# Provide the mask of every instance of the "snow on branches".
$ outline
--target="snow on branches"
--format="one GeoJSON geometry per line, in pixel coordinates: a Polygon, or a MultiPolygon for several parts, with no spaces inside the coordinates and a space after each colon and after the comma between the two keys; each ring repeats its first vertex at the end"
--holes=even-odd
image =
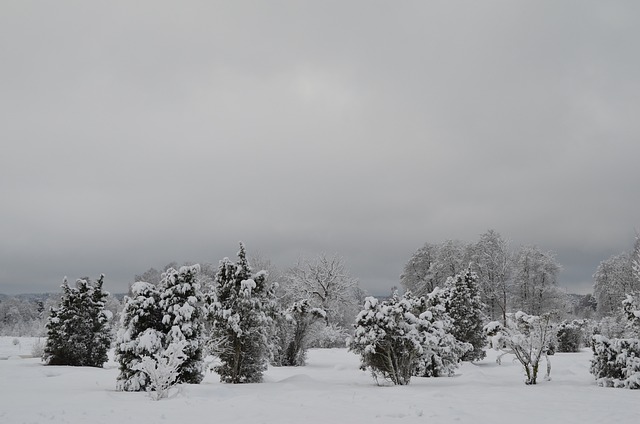
{"type": "Polygon", "coordinates": [[[630,338],[608,338],[602,335],[595,335],[592,339],[592,348],[594,355],[591,362],[590,372],[595,376],[598,385],[609,387],[616,387],[634,389],[640,389],[640,333],[640,295],[627,295],[622,303],[627,322],[630,338]]]}
{"type": "Polygon", "coordinates": [[[490,322],[484,328],[485,334],[491,338],[492,347],[497,350],[504,350],[503,354],[498,357],[497,362],[506,354],[513,354],[523,367],[526,376],[524,384],[531,385],[536,384],[540,360],[544,354],[547,366],[545,379],[550,379],[551,365],[547,353],[554,334],[550,314],[544,314],[540,316],[532,315],[520,311],[514,314],[507,314],[507,326],[497,321],[490,322]]]}
{"type": "Polygon", "coordinates": [[[93,285],[87,280],[81,279],[77,280],[75,288],[69,287],[66,278],[62,286],[63,292],[59,307],[51,309],[51,314],[47,323],[47,340],[44,350],[43,361],[48,365],[64,365],[102,367],[107,360],[107,354],[111,341],[110,329],[108,323],[108,316],[104,311],[105,300],[109,293],[102,289],[104,278],[104,274],[93,285]]]}
{"type": "Polygon", "coordinates": [[[400,298],[396,293],[391,299],[381,302],[372,297],[365,298],[364,309],[357,315],[355,335],[348,342],[348,349],[361,356],[361,370],[369,368],[376,382],[379,377],[397,385],[408,385],[413,375],[427,376],[452,375],[463,353],[471,349],[471,345],[457,341],[449,332],[451,325],[450,319],[444,311],[444,305],[435,302],[430,305],[428,300],[423,297],[417,298],[408,292],[400,298]]]}

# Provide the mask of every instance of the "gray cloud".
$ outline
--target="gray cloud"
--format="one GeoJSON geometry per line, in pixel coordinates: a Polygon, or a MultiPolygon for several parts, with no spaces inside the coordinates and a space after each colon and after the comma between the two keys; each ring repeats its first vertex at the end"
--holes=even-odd
{"type": "Polygon", "coordinates": [[[557,252],[564,269],[561,285],[584,292],[599,261],[631,246],[640,206],[637,193],[640,122],[635,117],[640,96],[640,58],[635,53],[640,30],[634,20],[640,6],[630,2],[404,2],[400,4],[384,2],[180,2],[39,3],[27,1],[0,5],[0,132],[4,149],[0,159],[0,292],[56,290],[63,276],[77,277],[105,272],[112,291],[123,291],[135,273],[173,261],[217,261],[236,252],[238,239],[286,268],[301,254],[338,251],[370,292],[384,292],[397,283],[403,264],[420,244],[453,238],[471,242],[491,227],[518,243],[535,243],[557,252]]]}

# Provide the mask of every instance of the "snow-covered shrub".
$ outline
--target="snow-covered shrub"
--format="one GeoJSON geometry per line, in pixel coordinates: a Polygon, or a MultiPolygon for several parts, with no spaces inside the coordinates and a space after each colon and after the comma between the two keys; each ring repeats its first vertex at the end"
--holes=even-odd
{"type": "Polygon", "coordinates": [[[213,292],[207,296],[209,315],[212,325],[212,332],[209,344],[212,353],[220,358],[220,364],[214,367],[223,382],[234,383],[245,383],[260,382],[267,367],[272,346],[271,340],[273,320],[272,316],[276,310],[274,288],[267,284],[266,271],[261,271],[253,275],[246,257],[245,246],[241,244],[237,264],[226,258],[221,261],[214,283],[213,292]]]}
{"type": "Polygon", "coordinates": [[[622,308],[627,321],[627,334],[633,337],[625,338],[608,338],[603,335],[595,335],[592,339],[592,348],[594,355],[591,362],[590,371],[596,379],[597,384],[608,387],[617,387],[635,389],[640,389],[640,338],[640,297],[636,295],[626,295],[622,308]]]}
{"type": "Polygon", "coordinates": [[[140,362],[133,366],[137,371],[145,375],[148,382],[146,389],[152,399],[159,400],[167,397],[170,389],[177,383],[180,377],[180,368],[188,358],[184,351],[188,346],[188,340],[178,340],[174,343],[170,343],[166,349],[161,349],[161,344],[159,339],[153,340],[155,336],[151,336],[154,330],[150,330],[148,340],[157,347],[159,347],[158,351],[151,356],[143,356],[140,362]]]}
{"type": "Polygon", "coordinates": [[[558,352],[579,352],[580,348],[584,343],[584,332],[585,322],[581,320],[575,320],[571,322],[563,322],[558,326],[556,336],[556,344],[558,352]]]}
{"type": "Polygon", "coordinates": [[[429,324],[419,316],[416,316],[419,299],[413,297],[408,293],[401,298],[395,294],[390,300],[379,302],[376,298],[370,297],[366,298],[363,309],[356,318],[356,329],[353,337],[348,343],[349,350],[361,356],[361,370],[369,368],[376,381],[381,377],[397,385],[404,385],[408,384],[418,365],[419,358],[423,351],[423,345],[425,337],[424,328],[429,324]]]}
{"type": "Polygon", "coordinates": [[[452,318],[452,325],[451,332],[459,341],[471,344],[473,348],[463,355],[462,360],[469,361],[474,361],[483,359],[486,355],[484,348],[486,345],[486,338],[483,332],[483,310],[485,306],[480,297],[478,283],[478,276],[468,268],[465,272],[449,278],[445,285],[448,292],[445,301],[445,307],[447,314],[452,318]]]}
{"type": "Polygon", "coordinates": [[[62,286],[63,292],[59,307],[52,309],[47,325],[47,341],[44,349],[43,360],[47,365],[62,365],[102,367],[107,360],[107,354],[111,341],[107,315],[104,312],[105,298],[109,294],[102,289],[104,274],[94,285],[85,280],[77,280],[76,288],[70,288],[65,280],[62,286]]]}
{"type": "Polygon", "coordinates": [[[305,364],[307,349],[308,350],[310,330],[315,326],[323,325],[326,315],[325,311],[319,308],[312,308],[307,298],[298,302],[294,302],[277,320],[277,330],[278,347],[274,353],[272,363],[277,366],[301,366],[305,364]]]}
{"type": "Polygon", "coordinates": [[[609,387],[614,387],[636,389],[640,388],[640,339],[609,339],[605,336],[597,335],[593,337],[592,346],[594,356],[591,362],[590,372],[595,376],[598,385],[609,387]]]}
{"type": "Polygon", "coordinates": [[[470,349],[470,345],[460,343],[447,331],[451,326],[438,318],[446,315],[443,304],[430,308],[424,297],[417,298],[408,293],[401,297],[396,294],[390,299],[380,302],[371,296],[365,300],[364,309],[357,315],[355,335],[348,342],[349,349],[361,356],[361,369],[369,369],[377,382],[380,377],[397,385],[407,385],[413,375],[450,375],[452,368],[445,353],[457,352],[455,359],[456,365],[463,353],[470,349]]]}
{"type": "Polygon", "coordinates": [[[163,312],[160,307],[160,293],[155,285],[145,282],[136,282],[131,287],[131,297],[125,297],[125,305],[121,315],[121,325],[117,335],[115,350],[116,360],[119,364],[120,373],[117,379],[117,389],[127,391],[142,391],[147,390],[149,383],[148,376],[140,370],[139,366],[143,357],[151,357],[161,350],[164,342],[165,332],[165,327],[162,323],[163,312]]]}
{"type": "Polygon", "coordinates": [[[492,347],[497,350],[504,350],[504,354],[499,356],[497,362],[500,363],[500,358],[505,354],[513,354],[523,367],[525,374],[525,385],[536,384],[538,371],[542,355],[546,357],[547,369],[545,379],[549,379],[551,367],[547,352],[554,335],[553,327],[550,314],[544,314],[540,316],[530,315],[520,311],[514,314],[507,314],[507,327],[496,321],[490,322],[484,328],[485,334],[491,338],[492,347]]]}
{"type": "Polygon", "coordinates": [[[178,382],[197,384],[201,382],[204,377],[203,362],[203,327],[201,307],[202,299],[198,277],[200,270],[199,264],[191,266],[184,266],[177,270],[171,268],[166,271],[160,284],[160,307],[163,313],[162,322],[166,329],[166,335],[165,346],[181,341],[185,341],[184,352],[185,360],[180,364],[178,382]]]}

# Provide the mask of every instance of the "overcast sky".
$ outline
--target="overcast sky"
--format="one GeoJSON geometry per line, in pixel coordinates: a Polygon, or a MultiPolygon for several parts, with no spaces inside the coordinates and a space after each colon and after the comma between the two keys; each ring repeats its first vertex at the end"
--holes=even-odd
{"type": "Polygon", "coordinates": [[[123,293],[135,275],[172,261],[217,262],[225,256],[234,257],[241,239],[251,255],[258,253],[285,269],[301,255],[337,252],[370,294],[386,294],[397,283],[404,264],[420,245],[452,239],[473,242],[488,229],[495,229],[516,246],[530,243],[555,252],[564,269],[558,281],[571,292],[591,292],[592,275],[601,260],[632,247],[635,229],[640,227],[640,2],[632,1],[206,1],[45,1],[3,0],[0,11],[0,293],[58,292],[62,279],[106,274],[106,290],[123,293]]]}

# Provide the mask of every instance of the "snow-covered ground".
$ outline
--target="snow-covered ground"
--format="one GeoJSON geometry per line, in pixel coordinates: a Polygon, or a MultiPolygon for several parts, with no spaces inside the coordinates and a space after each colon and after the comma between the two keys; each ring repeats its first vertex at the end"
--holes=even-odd
{"type": "Polygon", "coordinates": [[[533,423],[640,423],[640,391],[597,387],[588,371],[591,354],[589,350],[574,354],[557,354],[552,357],[552,381],[541,381],[537,386],[525,386],[519,365],[505,357],[501,366],[494,363],[495,353],[491,351],[488,358],[477,364],[463,364],[454,378],[413,378],[410,386],[378,387],[368,373],[358,370],[358,357],[342,349],[311,350],[307,367],[269,368],[263,384],[232,385],[220,383],[217,375],[209,373],[201,385],[184,385],[174,390],[168,400],[153,401],[144,393],[127,393],[114,391],[118,365],[111,361],[103,369],[49,366],[42,365],[38,359],[21,359],[18,355],[28,355],[33,340],[20,337],[20,347],[13,343],[13,338],[0,338],[0,358],[10,358],[0,361],[0,423],[48,423],[135,424],[204,422],[219,423],[397,423],[533,423]]]}

